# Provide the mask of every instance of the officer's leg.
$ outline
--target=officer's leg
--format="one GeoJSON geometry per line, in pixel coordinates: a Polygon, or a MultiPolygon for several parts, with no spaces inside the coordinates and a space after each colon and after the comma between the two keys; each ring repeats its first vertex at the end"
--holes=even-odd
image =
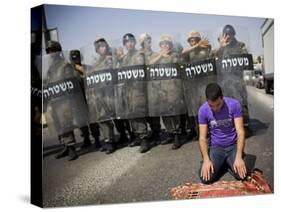
{"type": "Polygon", "coordinates": [[[188,114],[187,119],[187,121],[188,127],[190,131],[188,136],[190,140],[191,139],[194,137],[197,139],[195,140],[198,140],[199,130],[198,122],[197,120],[197,116],[189,116],[188,114]]]}
{"type": "Polygon", "coordinates": [[[187,134],[186,129],[187,131],[187,115],[189,114],[185,113],[187,114],[181,114],[180,117],[180,125],[181,135],[185,136],[187,134]]]}
{"type": "Polygon", "coordinates": [[[104,121],[106,122],[102,122],[99,124],[102,132],[105,144],[106,150],[106,154],[108,154],[113,153],[116,149],[116,144],[114,142],[114,126],[112,122],[113,121],[104,121]]]}
{"type": "Polygon", "coordinates": [[[130,142],[133,142],[134,141],[136,137],[134,133],[133,129],[131,129],[131,124],[129,120],[127,119],[125,119],[123,120],[125,129],[129,134],[130,138],[130,142]]]}
{"type": "Polygon", "coordinates": [[[91,144],[89,129],[87,125],[85,126],[84,126],[80,128],[81,134],[81,135],[83,138],[83,145],[81,146],[82,150],[84,148],[86,148],[92,145],[91,144]]]}
{"type": "Polygon", "coordinates": [[[179,136],[181,132],[180,130],[181,118],[179,115],[177,116],[173,116],[172,120],[173,126],[174,142],[171,148],[174,150],[175,150],[181,147],[182,144],[180,139],[179,136]]]}
{"type": "Polygon", "coordinates": [[[171,149],[178,149],[182,145],[179,138],[180,130],[180,117],[179,115],[177,116],[167,116],[163,117],[162,116],[165,127],[167,130],[169,134],[169,138],[165,141],[161,142],[161,144],[166,144],[171,142],[172,140],[174,143],[171,149]]]}
{"type": "Polygon", "coordinates": [[[154,146],[160,143],[161,139],[160,138],[161,126],[160,121],[160,117],[147,117],[146,119],[150,126],[151,130],[151,136],[149,137],[149,141],[152,147],[153,146],[154,146]]]}
{"type": "Polygon", "coordinates": [[[248,105],[244,104],[243,106],[242,104],[243,121],[244,121],[245,137],[246,138],[248,138],[252,136],[253,134],[252,130],[250,126],[250,120],[249,116],[248,105]]]}
{"type": "Polygon", "coordinates": [[[166,139],[161,141],[161,145],[164,145],[172,142],[174,138],[173,131],[174,127],[173,129],[173,123],[172,116],[162,116],[163,123],[166,130],[168,134],[167,138],[166,139]]]}
{"type": "Polygon", "coordinates": [[[76,142],[75,141],[74,133],[72,130],[71,132],[65,133],[59,136],[60,138],[60,140],[63,144],[65,148],[64,148],[63,152],[59,153],[56,157],[58,159],[68,155],[68,161],[71,161],[77,159],[78,157],[77,152],[76,154],[75,146],[74,146],[76,142]]]}
{"type": "Polygon", "coordinates": [[[141,146],[139,150],[142,153],[147,152],[150,148],[150,146],[148,142],[148,135],[146,119],[144,118],[138,118],[136,119],[132,119],[130,122],[132,127],[132,131],[133,131],[136,137],[137,138],[134,140],[139,142],[141,146]]]}
{"type": "Polygon", "coordinates": [[[119,137],[118,143],[124,143],[128,142],[128,139],[126,133],[124,122],[124,120],[116,119],[115,118],[114,122],[116,129],[119,133],[120,135],[120,139],[119,137]]]}
{"type": "Polygon", "coordinates": [[[208,180],[204,180],[201,175],[201,171],[203,163],[201,160],[201,166],[199,171],[199,175],[201,182],[205,184],[209,184],[215,182],[221,175],[224,170],[225,162],[226,155],[224,149],[220,147],[215,146],[211,146],[209,150],[209,156],[211,161],[212,161],[214,169],[214,170],[213,174],[211,171],[210,175],[210,179],[208,180]]]}
{"type": "Polygon", "coordinates": [[[63,146],[62,152],[61,150],[55,157],[57,159],[59,159],[68,155],[68,149],[66,145],[64,143],[62,137],[63,139],[63,134],[59,135],[58,136],[59,143],[63,146]]]}
{"type": "MultiPolygon", "coordinates": [[[[100,137],[99,124],[97,123],[90,123],[90,125],[89,125],[91,133],[94,138],[95,142],[95,146],[96,148],[100,148],[102,146],[99,138],[100,137]]],[[[103,150],[102,148],[101,150],[103,150]]]]}
{"type": "Polygon", "coordinates": [[[243,121],[244,121],[245,135],[246,138],[251,137],[253,133],[250,127],[250,119],[249,114],[248,101],[248,97],[246,85],[242,78],[242,81],[239,81],[237,86],[240,90],[238,98],[238,99],[240,102],[242,107],[243,121]]]}
{"type": "Polygon", "coordinates": [[[139,131],[141,131],[139,128],[144,126],[138,126],[141,119],[131,119],[126,121],[128,121],[129,122],[124,122],[127,132],[128,131],[127,129],[131,127],[133,128],[129,130],[131,131],[131,134],[133,135],[133,139],[130,135],[130,141],[128,146],[131,147],[137,146],[141,144],[141,139],[139,133],[139,131]]]}

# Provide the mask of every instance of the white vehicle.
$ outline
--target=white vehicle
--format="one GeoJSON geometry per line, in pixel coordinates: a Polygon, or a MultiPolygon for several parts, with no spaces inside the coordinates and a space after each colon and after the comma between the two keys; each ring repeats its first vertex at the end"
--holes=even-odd
{"type": "Polygon", "coordinates": [[[264,85],[266,93],[268,93],[273,92],[274,86],[274,19],[266,19],[264,23],[263,23],[261,27],[263,44],[264,52],[263,65],[264,63],[264,85]]]}

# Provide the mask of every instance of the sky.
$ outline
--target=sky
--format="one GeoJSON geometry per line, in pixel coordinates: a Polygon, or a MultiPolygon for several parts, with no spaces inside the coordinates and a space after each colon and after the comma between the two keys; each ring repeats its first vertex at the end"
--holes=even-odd
{"type": "Polygon", "coordinates": [[[159,39],[162,34],[169,34],[173,36],[175,42],[180,42],[184,47],[188,46],[186,39],[187,33],[192,30],[198,30],[204,36],[208,38],[213,48],[218,48],[217,38],[226,24],[230,24],[234,26],[237,39],[245,43],[249,52],[255,56],[263,54],[261,32],[260,28],[265,18],[231,16],[209,15],[172,12],[165,12],[142,10],[114,9],[108,8],[85,7],[54,5],[46,5],[45,10],[48,28],[58,28],[59,38],[64,50],[79,49],[82,47],[92,45],[94,41],[97,37],[105,37],[111,46],[116,47],[122,46],[122,36],[129,32],[134,34],[139,41],[139,35],[144,32],[148,32],[152,37],[154,51],[159,50],[159,39]]]}

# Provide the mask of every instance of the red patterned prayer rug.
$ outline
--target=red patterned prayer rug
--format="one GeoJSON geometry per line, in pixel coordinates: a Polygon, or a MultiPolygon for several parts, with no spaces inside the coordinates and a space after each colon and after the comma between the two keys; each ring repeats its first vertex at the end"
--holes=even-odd
{"type": "Polygon", "coordinates": [[[220,197],[234,196],[247,195],[251,195],[260,194],[273,193],[269,185],[264,178],[261,171],[255,169],[252,174],[248,176],[246,180],[240,181],[219,181],[212,184],[207,185],[200,183],[187,183],[181,186],[176,186],[178,187],[171,188],[169,192],[172,199],[195,199],[199,198],[220,197]]]}

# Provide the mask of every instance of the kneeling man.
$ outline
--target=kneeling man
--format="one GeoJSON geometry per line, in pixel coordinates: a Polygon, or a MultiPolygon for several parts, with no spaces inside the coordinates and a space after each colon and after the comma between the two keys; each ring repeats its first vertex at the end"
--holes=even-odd
{"type": "Polygon", "coordinates": [[[241,105],[238,100],[228,97],[224,97],[220,86],[214,82],[206,86],[206,97],[207,101],[201,106],[198,112],[199,130],[199,143],[203,161],[202,162],[200,170],[200,178],[203,184],[209,184],[219,179],[226,169],[237,179],[240,180],[244,179],[249,171],[248,166],[244,160],[244,157],[245,133],[243,125],[243,117],[241,105]]]}

